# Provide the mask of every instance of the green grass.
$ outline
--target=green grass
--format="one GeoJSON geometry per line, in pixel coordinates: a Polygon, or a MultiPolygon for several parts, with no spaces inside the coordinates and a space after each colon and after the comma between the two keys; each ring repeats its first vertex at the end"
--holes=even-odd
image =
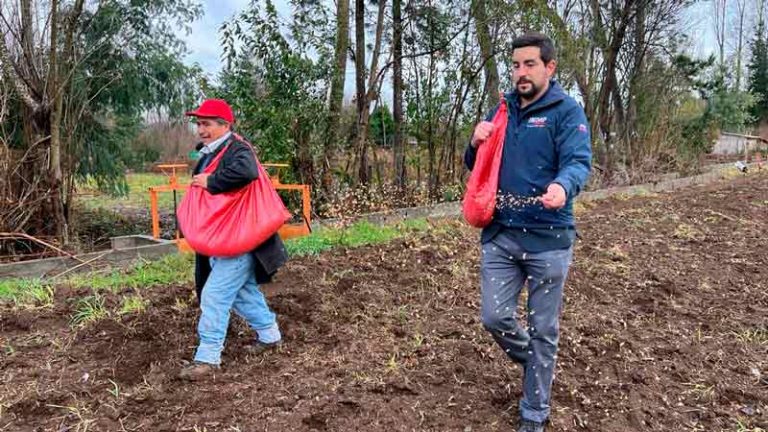
{"type": "Polygon", "coordinates": [[[139,295],[132,295],[124,297],[119,313],[121,315],[131,314],[144,312],[149,302],[145,300],[139,295]]]}
{"type": "MultiPolygon", "coordinates": [[[[142,290],[150,287],[177,284],[191,284],[193,280],[193,268],[194,256],[190,254],[171,254],[154,261],[142,261],[128,269],[114,270],[104,275],[97,272],[76,274],[56,283],[70,286],[75,289],[87,290],[94,294],[83,299],[84,303],[78,303],[72,321],[76,325],[103,317],[107,312],[103,310],[103,298],[101,292],[105,291],[117,293],[125,289],[142,290]]],[[[356,247],[366,245],[384,243],[409,234],[435,228],[424,218],[404,221],[393,225],[379,226],[366,222],[360,222],[344,227],[330,227],[317,230],[308,236],[289,240],[286,244],[289,255],[294,257],[318,254],[336,247],[356,247]]],[[[53,304],[54,282],[37,279],[0,280],[0,302],[9,302],[21,307],[27,307],[53,304]]],[[[118,314],[142,312],[148,303],[138,295],[124,297],[118,314]]]]}
{"type": "Polygon", "coordinates": [[[291,239],[286,242],[286,247],[290,256],[298,256],[315,255],[321,252],[337,247],[355,247],[386,242],[413,232],[422,231],[429,228],[429,222],[425,219],[412,219],[393,225],[379,226],[366,222],[359,222],[347,227],[331,227],[318,229],[308,236],[291,239]]]}
{"type": "MultiPolygon", "coordinates": [[[[59,283],[70,285],[74,288],[83,288],[98,292],[104,290],[118,292],[126,288],[139,289],[162,285],[191,283],[193,276],[193,256],[188,254],[172,254],[155,261],[142,261],[130,268],[122,270],[114,270],[108,274],[88,273],[76,274],[59,283]]],[[[52,304],[54,289],[52,282],[39,279],[8,279],[0,281],[0,302],[9,302],[21,307],[26,307],[52,304]]]]}
{"type": "Polygon", "coordinates": [[[70,323],[73,327],[86,325],[87,323],[97,321],[108,316],[109,314],[104,304],[105,302],[103,297],[97,294],[90,296],[84,297],[76,300],[75,312],[71,317],[70,323]]]}
{"type": "Polygon", "coordinates": [[[175,283],[184,284],[192,281],[193,256],[189,254],[169,254],[156,261],[142,261],[127,270],[117,270],[105,275],[84,273],[73,276],[66,281],[75,288],[90,288],[95,291],[106,290],[117,292],[126,288],[138,289],[161,285],[166,285],[175,283]]]}
{"type": "Polygon", "coordinates": [[[53,295],[54,291],[53,286],[49,283],[37,278],[31,278],[29,279],[14,279],[0,280],[0,301],[7,300],[17,304],[23,304],[29,306],[47,306],[53,304],[53,295]]]}
{"type": "MultiPolygon", "coordinates": [[[[168,185],[169,177],[159,173],[133,173],[125,176],[129,189],[128,195],[123,197],[115,197],[99,192],[94,185],[89,183],[78,185],[78,192],[82,195],[77,199],[88,208],[118,209],[125,207],[150,209],[150,196],[147,188],[154,186],[168,185]]],[[[159,208],[167,210],[173,210],[173,194],[169,192],[159,192],[158,196],[159,208]]],[[[178,183],[183,185],[192,182],[188,174],[178,174],[178,183]]],[[[177,205],[180,201],[185,192],[177,191],[177,205]]]]}

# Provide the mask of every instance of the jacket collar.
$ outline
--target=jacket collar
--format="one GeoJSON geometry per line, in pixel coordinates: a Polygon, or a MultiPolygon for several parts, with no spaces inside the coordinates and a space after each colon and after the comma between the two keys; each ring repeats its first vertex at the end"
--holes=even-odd
{"type": "Polygon", "coordinates": [[[553,79],[549,81],[549,86],[546,92],[537,100],[523,109],[520,106],[520,99],[516,91],[512,91],[505,94],[505,98],[507,101],[508,107],[512,107],[519,112],[530,112],[548,107],[560,102],[565,99],[566,95],[562,87],[553,79]]]}
{"type": "Polygon", "coordinates": [[[206,154],[212,154],[216,153],[219,148],[232,136],[232,132],[228,132],[228,133],[224,135],[218,139],[208,144],[201,149],[199,153],[206,154]]]}

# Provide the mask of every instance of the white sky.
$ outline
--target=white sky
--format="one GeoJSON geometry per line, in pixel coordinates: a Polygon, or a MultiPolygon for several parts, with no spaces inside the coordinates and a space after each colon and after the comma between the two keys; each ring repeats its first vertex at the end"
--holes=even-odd
{"type": "MultiPolygon", "coordinates": [[[[217,74],[221,71],[223,63],[221,57],[222,53],[219,30],[222,24],[247,7],[250,0],[202,0],[204,15],[192,24],[190,34],[179,34],[187,42],[187,48],[190,52],[184,60],[189,64],[198,63],[202,68],[212,79],[216,79],[217,74]]],[[[710,21],[713,10],[712,1],[699,2],[689,10],[685,19],[689,32],[692,36],[690,49],[692,56],[705,57],[710,54],[716,52],[713,26],[710,21]]],[[[349,96],[354,92],[354,66],[348,60],[348,64],[345,94],[349,96]]],[[[290,7],[287,0],[273,0],[280,15],[286,19],[291,15],[290,7]]]]}
{"type": "Polygon", "coordinates": [[[186,42],[189,53],[185,60],[189,64],[198,63],[213,79],[221,69],[222,64],[221,57],[222,51],[219,30],[222,24],[244,9],[248,4],[250,0],[203,0],[203,16],[192,24],[190,34],[181,36],[186,42]]]}

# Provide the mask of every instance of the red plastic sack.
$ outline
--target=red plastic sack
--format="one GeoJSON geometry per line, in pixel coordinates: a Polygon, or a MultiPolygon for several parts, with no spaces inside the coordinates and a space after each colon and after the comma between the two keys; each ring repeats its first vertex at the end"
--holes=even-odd
{"type": "MultiPolygon", "coordinates": [[[[273,186],[266,172],[256,158],[258,170],[258,178],[239,190],[217,194],[212,194],[202,187],[194,186],[190,187],[181,202],[177,212],[179,226],[187,242],[194,251],[207,256],[222,257],[237,256],[252,250],[272,236],[291,216],[273,186]]],[[[229,148],[224,148],[202,172],[210,174],[216,169],[221,158],[229,148]]]]}
{"type": "Polygon", "coordinates": [[[502,153],[508,119],[507,108],[504,98],[501,103],[492,121],[495,127],[490,137],[478,147],[474,166],[469,178],[463,202],[462,211],[465,219],[470,225],[480,228],[487,226],[492,220],[495,208],[502,153]]]}

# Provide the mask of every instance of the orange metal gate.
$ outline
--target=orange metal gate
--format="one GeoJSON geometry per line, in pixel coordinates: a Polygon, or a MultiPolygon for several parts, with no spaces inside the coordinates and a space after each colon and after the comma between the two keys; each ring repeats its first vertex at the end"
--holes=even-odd
{"type": "MultiPolygon", "coordinates": [[[[307,235],[311,233],[311,205],[310,186],[301,184],[282,184],[279,176],[280,170],[290,165],[282,163],[263,163],[264,168],[273,168],[277,171],[275,175],[269,177],[276,190],[294,191],[300,193],[302,205],[301,214],[302,222],[287,223],[279,229],[278,233],[283,240],[307,235]]],[[[162,164],[155,167],[170,177],[167,185],[149,187],[152,230],[152,236],[160,239],[159,193],[165,193],[170,192],[174,194],[174,219],[177,205],[176,191],[186,191],[190,185],[179,184],[178,173],[189,169],[187,164],[162,164]]],[[[181,251],[187,252],[191,250],[176,226],[175,240],[181,251]]]]}

